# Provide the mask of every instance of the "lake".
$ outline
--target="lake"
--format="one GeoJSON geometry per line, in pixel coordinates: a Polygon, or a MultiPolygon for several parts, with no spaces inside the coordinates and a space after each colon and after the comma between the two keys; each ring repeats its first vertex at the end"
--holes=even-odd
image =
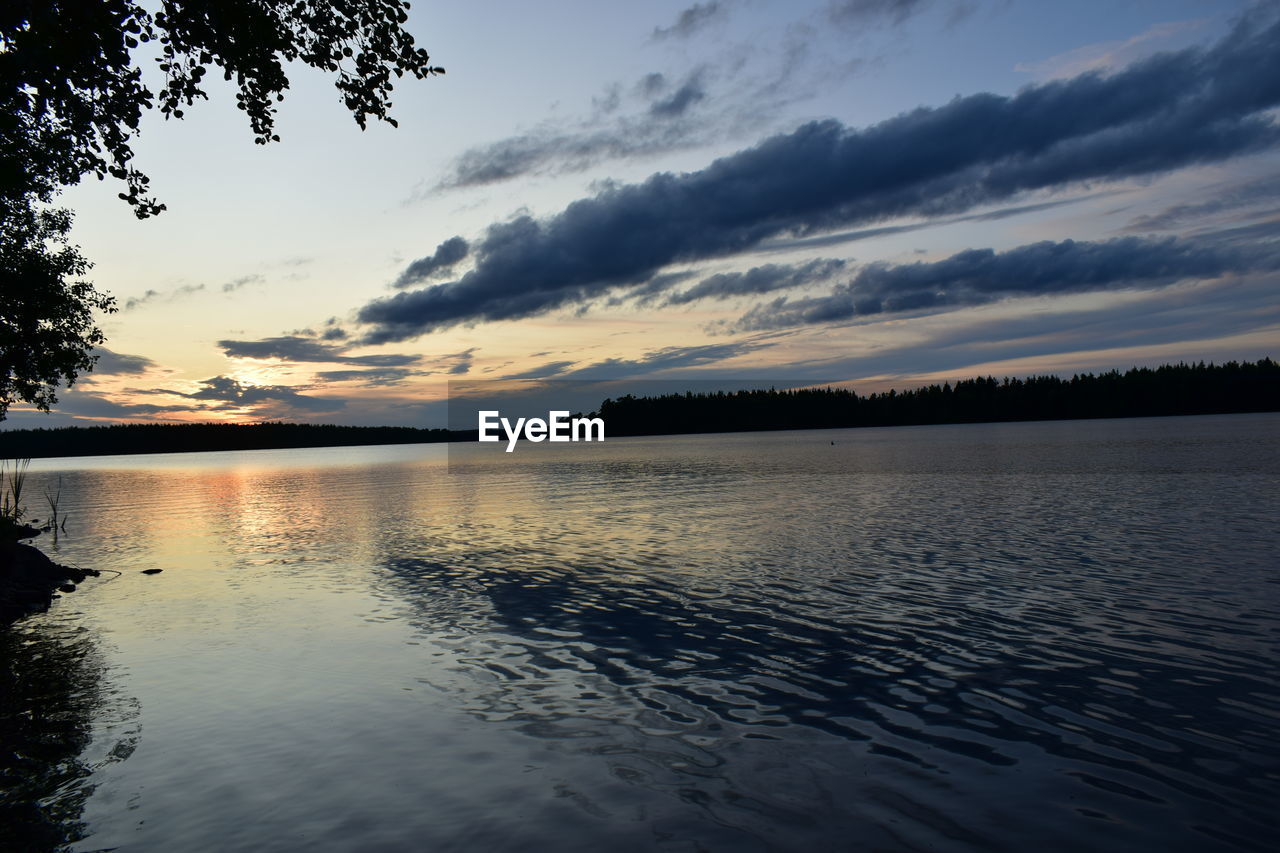
{"type": "Polygon", "coordinates": [[[66,532],[36,543],[59,562],[104,570],[44,613],[19,622],[0,642],[12,668],[0,724],[22,754],[2,768],[4,814],[27,849],[89,851],[1159,851],[1273,850],[1280,840],[1280,414],[610,439],[602,444],[526,445],[507,455],[477,446],[426,445],[36,460],[27,485],[31,515],[46,518],[43,491],[60,489],[66,532]]]}

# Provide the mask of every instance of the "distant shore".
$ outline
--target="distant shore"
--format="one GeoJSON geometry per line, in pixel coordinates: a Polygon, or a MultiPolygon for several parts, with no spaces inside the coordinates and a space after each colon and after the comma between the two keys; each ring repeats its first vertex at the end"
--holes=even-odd
{"type": "Polygon", "coordinates": [[[127,424],[104,426],[41,428],[0,431],[0,458],[40,458],[303,448],[432,443],[474,439],[476,433],[406,427],[366,427],[269,422],[254,424],[200,423],[196,424],[127,424]]]}
{"type": "Polygon", "coordinates": [[[1224,364],[1181,364],[1093,374],[1077,374],[1066,380],[1055,375],[997,379],[991,376],[863,395],[846,388],[814,387],[705,393],[675,393],[649,397],[626,396],[602,402],[599,412],[610,436],[992,423],[1251,413],[1280,411],[1280,365],[1267,357],[1255,362],[1228,362],[1224,364]]]}
{"type": "MultiPolygon", "coordinates": [[[[1254,413],[1280,411],[1280,364],[1266,357],[1254,362],[1182,364],[1062,377],[1048,376],[998,380],[988,377],[864,395],[840,387],[729,391],[606,399],[592,415],[604,418],[607,437],[845,428],[1254,413]]],[[[270,422],[253,424],[144,424],[0,431],[0,458],[31,458],[438,443],[476,441],[478,431],[400,427],[367,427],[270,422]]]]}

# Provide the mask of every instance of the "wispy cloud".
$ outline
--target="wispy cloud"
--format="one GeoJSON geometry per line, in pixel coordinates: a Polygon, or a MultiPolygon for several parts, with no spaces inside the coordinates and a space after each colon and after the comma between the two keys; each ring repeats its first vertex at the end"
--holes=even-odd
{"type": "Polygon", "coordinates": [[[564,373],[576,363],[572,361],[553,361],[516,373],[505,375],[502,379],[515,380],[525,380],[555,377],[564,373]]]}
{"type": "MultiPolygon", "coordinates": [[[[957,378],[971,374],[971,366],[1013,360],[1051,357],[1061,370],[1088,357],[1089,352],[1113,353],[1100,363],[1116,366],[1116,352],[1145,353],[1178,352],[1174,358],[1207,358],[1239,346],[1224,341],[1274,338],[1280,326],[1280,308],[1274,298],[1274,276],[1246,275],[1132,294],[1087,308],[1078,305],[1015,315],[994,305],[919,328],[909,341],[887,339],[875,348],[779,366],[781,375],[801,377],[912,375],[956,371],[957,378]]],[[[1262,347],[1249,354],[1254,358],[1272,354],[1262,347]]],[[[1166,361],[1169,355],[1146,356],[1155,361],[1166,361]]],[[[873,328],[877,317],[866,321],[873,328]]]]}
{"type": "MultiPolygon", "coordinates": [[[[123,310],[131,311],[149,304],[171,302],[209,290],[205,283],[184,285],[165,290],[148,289],[141,295],[126,299],[123,310]]],[[[263,282],[263,277],[258,274],[251,274],[228,281],[220,286],[220,291],[226,293],[234,293],[249,284],[263,282]]]]}
{"type": "Polygon", "coordinates": [[[434,356],[395,353],[360,355],[350,354],[351,344],[330,341],[343,341],[347,334],[331,321],[324,330],[301,329],[292,334],[253,340],[221,340],[217,342],[226,357],[233,358],[308,364],[347,365],[345,369],[321,371],[316,374],[318,381],[331,382],[361,381],[369,385],[386,386],[400,383],[409,378],[441,374],[458,376],[470,373],[479,347],[434,356]]]}
{"type": "Polygon", "coordinates": [[[1159,23],[1128,39],[1091,44],[1035,62],[1017,64],[1014,69],[1043,79],[1066,78],[1092,71],[1105,72],[1121,67],[1157,50],[1161,44],[1180,34],[1194,31],[1203,27],[1207,21],[1199,20],[1159,23]]]}
{"type": "Polygon", "coordinates": [[[240,277],[224,283],[221,287],[222,292],[229,293],[237,291],[249,284],[256,283],[263,281],[263,277],[258,274],[253,274],[240,277]]]}
{"type": "Polygon", "coordinates": [[[1221,214],[1263,207],[1268,212],[1276,212],[1280,207],[1280,175],[1242,183],[1235,183],[1220,190],[1211,197],[1202,201],[1173,205],[1155,214],[1141,216],[1134,219],[1124,230],[1133,232],[1167,231],[1190,225],[1202,225],[1206,220],[1221,214]]]}
{"type": "Polygon", "coordinates": [[[190,392],[161,388],[128,388],[118,393],[89,392],[74,388],[59,394],[58,412],[64,415],[95,420],[118,421],[163,419],[200,412],[222,414],[247,410],[250,417],[263,418],[304,416],[342,411],[346,406],[345,400],[310,396],[287,386],[247,384],[227,376],[217,376],[200,382],[195,390],[190,392]],[[168,398],[165,403],[138,402],[142,399],[168,398]]]}
{"type": "Polygon", "coordinates": [[[273,359],[292,362],[340,363],[376,367],[393,367],[414,364],[421,360],[421,356],[415,355],[388,354],[353,356],[346,354],[346,347],[322,343],[313,338],[296,335],[287,335],[256,340],[219,340],[218,345],[228,357],[264,360],[273,359]]]}
{"type": "Polygon", "coordinates": [[[206,286],[202,284],[195,285],[184,285],[173,289],[160,291],[153,289],[148,289],[140,296],[127,298],[123,310],[131,311],[150,303],[161,302],[170,302],[205,290],[206,286]]]}
{"type": "Polygon", "coordinates": [[[724,343],[667,347],[651,351],[635,359],[610,358],[558,373],[556,379],[608,379],[660,375],[667,372],[717,363],[773,346],[774,342],[756,339],[745,339],[724,343]]]}
{"type": "Polygon", "coordinates": [[[652,377],[715,364],[771,347],[776,343],[761,336],[721,343],[665,347],[647,352],[635,358],[609,358],[587,363],[561,360],[550,362],[525,370],[501,376],[501,380],[532,380],[545,379],[583,381],[611,380],[623,378],[652,377]]]}
{"type": "Polygon", "coordinates": [[[831,20],[839,24],[861,26],[884,24],[900,25],[910,18],[935,5],[934,0],[834,0],[828,8],[828,14],[831,20]]]}
{"type": "MultiPolygon", "coordinates": [[[[612,81],[593,99],[590,113],[573,119],[563,115],[495,141],[475,146],[459,154],[441,178],[413,192],[413,199],[427,192],[489,185],[526,176],[560,175],[583,171],[608,161],[640,159],[714,144],[747,134],[755,138],[778,127],[778,118],[786,105],[811,99],[840,80],[861,73],[866,59],[849,56],[846,44],[840,46],[838,55],[830,56],[815,44],[813,27],[796,24],[781,31],[767,43],[735,44],[703,56],[699,65],[679,73],[666,69],[647,73],[628,83],[612,81]]],[[[715,19],[722,17],[725,3],[694,8],[718,7],[715,19]]]]}
{"type": "Polygon", "coordinates": [[[470,372],[474,361],[474,354],[479,349],[474,347],[461,352],[448,355],[442,358],[444,372],[450,375],[464,375],[470,372]]]}
{"type": "Polygon", "coordinates": [[[686,39],[701,31],[714,22],[725,19],[728,12],[728,4],[719,0],[703,3],[696,3],[680,12],[673,23],[666,27],[655,27],[650,38],[655,40],[678,39],[686,39]]]}
{"type": "Polygon", "coordinates": [[[675,90],[655,100],[649,107],[648,114],[661,118],[673,118],[685,115],[694,105],[706,99],[708,95],[704,80],[705,69],[698,69],[687,77],[675,90]]]}
{"type": "Polygon", "coordinates": [[[705,103],[711,100],[709,84],[714,72],[702,65],[674,84],[660,71],[644,75],[629,91],[639,107],[629,112],[618,111],[623,97],[618,87],[611,88],[593,115],[575,122],[556,121],[544,123],[528,131],[469,149],[457,157],[447,174],[437,183],[437,189],[453,189],[498,183],[529,174],[558,174],[581,171],[607,160],[651,156],[683,148],[705,144],[721,137],[738,120],[737,108],[712,110],[705,103]]]}
{"type": "Polygon", "coordinates": [[[373,387],[385,387],[400,384],[409,377],[420,373],[406,368],[391,367],[387,368],[353,369],[347,370],[323,371],[316,374],[317,380],[328,383],[353,382],[359,382],[362,386],[373,387]]]}
{"type": "MultiPolygon", "coordinates": [[[[96,390],[87,391],[78,386],[58,392],[57,415],[94,420],[125,421],[139,419],[155,420],[191,410],[190,404],[163,404],[130,402],[96,390]]],[[[13,426],[37,427],[45,425],[43,413],[34,419],[26,418],[13,426]]],[[[5,425],[9,426],[11,421],[6,421],[5,425]]]]}

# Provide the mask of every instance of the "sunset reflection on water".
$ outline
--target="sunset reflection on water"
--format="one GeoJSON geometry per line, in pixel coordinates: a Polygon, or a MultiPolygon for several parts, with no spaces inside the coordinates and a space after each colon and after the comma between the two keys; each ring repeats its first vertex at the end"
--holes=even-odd
{"type": "Polygon", "coordinates": [[[761,850],[934,847],[951,850],[1251,850],[1267,838],[1277,732],[1274,483],[1280,464],[1275,415],[1065,424],[1026,424],[615,440],[589,447],[522,447],[510,455],[437,445],[35,461],[31,493],[62,481],[67,528],[54,559],[107,571],[29,622],[33,629],[91,636],[107,690],[101,721],[127,703],[137,719],[136,751],[83,779],[84,850],[370,849],[761,850]]]}

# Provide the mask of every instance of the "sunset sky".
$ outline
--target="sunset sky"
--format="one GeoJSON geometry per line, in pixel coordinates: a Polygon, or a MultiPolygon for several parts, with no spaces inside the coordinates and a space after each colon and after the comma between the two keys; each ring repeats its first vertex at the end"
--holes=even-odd
{"type": "Polygon", "coordinates": [[[289,419],[331,423],[443,426],[439,404],[449,380],[606,378],[844,380],[865,391],[980,375],[1066,374],[1186,360],[1254,359],[1280,355],[1280,16],[1274,3],[860,0],[609,3],[557,0],[551,2],[415,3],[408,28],[448,75],[398,86],[392,111],[400,125],[359,130],[325,74],[298,67],[278,116],[279,143],[257,147],[230,90],[218,86],[181,121],[145,120],[135,157],[168,211],[138,222],[110,182],[87,181],[61,197],[77,214],[73,237],[93,263],[92,281],[115,296],[121,311],[101,321],[109,342],[100,362],[48,416],[14,406],[5,428],[127,421],[289,419]]]}

